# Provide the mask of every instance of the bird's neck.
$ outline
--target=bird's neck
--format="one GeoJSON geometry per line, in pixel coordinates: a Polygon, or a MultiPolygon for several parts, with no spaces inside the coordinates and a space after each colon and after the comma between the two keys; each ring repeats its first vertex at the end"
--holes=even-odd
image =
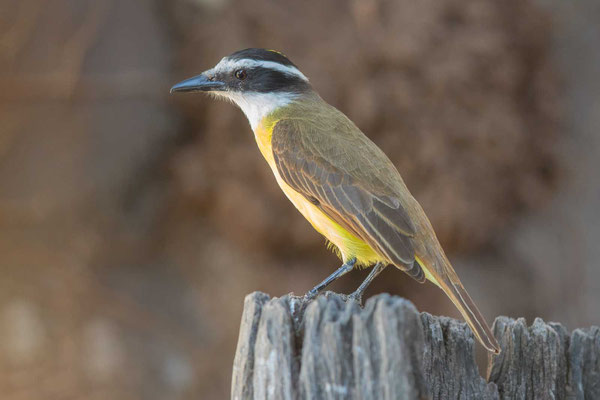
{"type": "Polygon", "coordinates": [[[279,109],[288,105],[297,99],[300,95],[292,93],[279,92],[281,93],[250,93],[240,94],[236,93],[228,96],[231,100],[237,104],[246,116],[251,126],[253,131],[256,131],[261,121],[270,114],[279,109]]]}
{"type": "Polygon", "coordinates": [[[262,154],[268,163],[273,167],[272,138],[275,127],[280,121],[289,119],[302,120],[310,124],[310,120],[320,121],[324,111],[331,107],[326,104],[316,92],[312,92],[299,95],[292,100],[277,107],[272,108],[270,111],[264,113],[257,122],[251,124],[257,144],[262,154]]]}

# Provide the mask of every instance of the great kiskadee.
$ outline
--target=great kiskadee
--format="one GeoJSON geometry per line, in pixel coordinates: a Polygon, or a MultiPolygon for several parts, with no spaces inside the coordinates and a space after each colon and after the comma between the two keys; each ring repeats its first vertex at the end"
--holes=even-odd
{"type": "Polygon", "coordinates": [[[356,267],[374,266],[366,279],[350,297],[360,302],[365,288],[387,265],[392,264],[419,282],[431,281],[445,292],[461,313],[482,345],[490,352],[499,353],[499,346],[485,320],[468,294],[446,256],[424,211],[408,190],[399,173],[387,156],[344,114],[324,101],[312,87],[307,78],[287,57],[276,51],[250,48],[236,52],[224,58],[213,68],[173,86],[171,92],[207,92],[229,100],[238,105],[248,118],[260,151],[271,168],[280,187],[288,198],[317,231],[327,238],[344,263],[339,269],[306,294],[307,299],[313,298],[330,283],[356,267]]]}

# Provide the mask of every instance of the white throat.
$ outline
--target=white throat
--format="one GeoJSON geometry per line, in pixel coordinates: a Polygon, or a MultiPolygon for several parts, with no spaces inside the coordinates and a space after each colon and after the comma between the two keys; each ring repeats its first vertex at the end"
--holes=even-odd
{"type": "Polygon", "coordinates": [[[264,93],[256,92],[246,93],[222,92],[217,92],[222,96],[226,97],[238,105],[247,117],[253,131],[255,131],[262,119],[277,109],[287,105],[293,101],[299,95],[291,93],[264,93]]]}

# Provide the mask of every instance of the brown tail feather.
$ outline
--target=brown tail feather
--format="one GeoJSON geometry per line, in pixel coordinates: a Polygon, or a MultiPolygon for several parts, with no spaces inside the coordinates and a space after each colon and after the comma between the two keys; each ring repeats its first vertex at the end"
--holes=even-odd
{"type": "Polygon", "coordinates": [[[444,256],[441,261],[443,265],[437,266],[442,270],[441,274],[437,267],[432,265],[417,257],[417,260],[426,271],[426,276],[443,290],[460,312],[480,343],[489,351],[497,354],[501,351],[498,343],[482,315],[462,284],[446,257],[444,256]]]}

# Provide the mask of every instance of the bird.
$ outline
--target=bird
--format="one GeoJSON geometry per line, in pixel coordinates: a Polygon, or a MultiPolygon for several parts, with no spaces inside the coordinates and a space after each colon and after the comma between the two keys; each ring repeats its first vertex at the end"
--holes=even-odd
{"type": "Polygon", "coordinates": [[[235,103],[247,117],[259,149],[271,169],[280,188],[291,202],[319,233],[324,236],[343,264],[329,276],[305,294],[305,299],[312,300],[331,283],[355,268],[372,267],[366,279],[348,298],[361,302],[365,288],[389,265],[393,265],[420,283],[428,280],[443,290],[460,312],[482,346],[491,353],[499,354],[500,347],[484,318],[462,284],[445,253],[424,210],[411,194],[395,166],[380,148],[373,142],[343,113],[322,99],[304,74],[280,51],[248,47],[223,58],[212,68],[174,85],[170,92],[203,92],[235,103]]]}

